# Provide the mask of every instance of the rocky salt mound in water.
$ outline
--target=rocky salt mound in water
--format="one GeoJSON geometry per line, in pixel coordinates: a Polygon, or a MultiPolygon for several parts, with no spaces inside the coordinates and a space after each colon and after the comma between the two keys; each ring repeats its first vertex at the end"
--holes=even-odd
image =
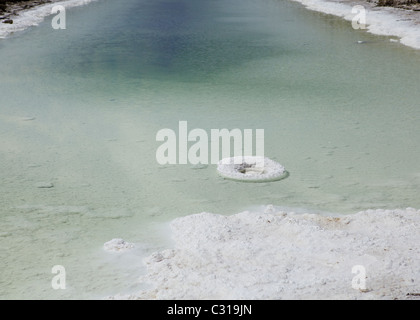
{"type": "Polygon", "coordinates": [[[219,161],[217,169],[219,174],[225,178],[233,180],[249,182],[263,182],[279,180],[286,177],[287,173],[282,165],[268,158],[252,156],[240,156],[238,157],[226,158],[219,161]]]}
{"type": "Polygon", "coordinates": [[[124,252],[133,248],[134,248],[134,244],[125,241],[125,240],[118,238],[116,238],[109,241],[104,244],[104,249],[105,251],[116,252],[124,252]]]}
{"type": "Polygon", "coordinates": [[[351,215],[331,216],[277,212],[272,206],[266,213],[244,212],[230,216],[204,213],[178,218],[171,225],[176,247],[152,255],[145,260],[149,271],[140,281],[150,283],[152,289],[130,296],[116,296],[112,298],[139,299],[395,299],[416,299],[420,289],[420,248],[420,210],[411,209],[401,210],[370,210],[351,215]],[[363,266],[366,277],[360,280],[362,270],[357,266],[363,266]],[[361,288],[361,281],[365,281],[365,288],[361,288]]]}

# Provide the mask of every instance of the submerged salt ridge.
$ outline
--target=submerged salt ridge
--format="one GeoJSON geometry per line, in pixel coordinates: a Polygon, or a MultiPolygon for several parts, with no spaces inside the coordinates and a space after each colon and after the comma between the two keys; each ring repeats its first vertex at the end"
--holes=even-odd
{"type": "Polygon", "coordinates": [[[358,14],[352,12],[352,8],[357,5],[363,6],[366,10],[366,27],[367,31],[373,34],[385,36],[395,36],[400,38],[401,44],[420,50],[420,13],[408,10],[388,7],[375,7],[375,3],[370,3],[366,1],[348,0],[292,0],[303,4],[308,9],[333,15],[338,16],[350,22],[358,14]]]}
{"type": "Polygon", "coordinates": [[[128,296],[116,295],[111,299],[396,299],[407,299],[416,298],[412,294],[420,291],[420,274],[418,270],[420,263],[420,211],[412,208],[391,210],[369,210],[350,215],[337,216],[314,214],[300,214],[280,211],[272,206],[267,206],[265,212],[244,212],[229,216],[207,213],[201,213],[175,219],[171,226],[176,247],[153,254],[145,260],[149,272],[139,280],[151,284],[151,289],[128,296]],[[362,282],[356,277],[363,277],[362,282]]]}
{"type": "Polygon", "coordinates": [[[0,23],[0,38],[6,38],[13,33],[22,31],[30,27],[39,25],[46,17],[52,14],[52,9],[56,6],[60,5],[66,8],[69,8],[88,4],[92,2],[98,0],[66,0],[64,1],[57,1],[45,4],[40,5],[32,8],[20,11],[18,15],[9,17],[13,20],[13,24],[0,23]]]}

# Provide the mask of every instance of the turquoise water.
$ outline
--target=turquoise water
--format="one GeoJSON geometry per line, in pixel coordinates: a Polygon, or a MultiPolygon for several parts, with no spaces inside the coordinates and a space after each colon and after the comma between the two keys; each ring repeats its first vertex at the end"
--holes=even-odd
{"type": "Polygon", "coordinates": [[[419,146],[420,93],[418,89],[420,70],[420,54],[416,51],[351,27],[351,23],[326,15],[309,11],[298,4],[285,1],[192,0],[171,1],[105,0],[67,11],[67,30],[52,30],[50,16],[43,24],[0,42],[0,219],[0,298],[47,299],[100,298],[111,294],[132,292],[143,286],[136,281],[144,270],[140,258],[168,244],[166,223],[177,217],[205,211],[227,215],[267,204],[313,212],[351,213],[370,208],[420,207],[418,192],[420,184],[419,146]],[[265,155],[281,163],[291,175],[286,179],[271,183],[252,184],[224,180],[217,175],[215,164],[199,169],[191,165],[159,165],[156,160],[156,133],[165,127],[177,131],[179,121],[188,121],[188,129],[265,129],[265,155]],[[118,236],[136,244],[136,250],[119,255],[103,252],[102,244],[118,236]],[[53,290],[51,267],[62,264],[66,269],[66,290],[53,290]],[[53,183],[54,188],[36,188],[39,182],[53,183]]]}

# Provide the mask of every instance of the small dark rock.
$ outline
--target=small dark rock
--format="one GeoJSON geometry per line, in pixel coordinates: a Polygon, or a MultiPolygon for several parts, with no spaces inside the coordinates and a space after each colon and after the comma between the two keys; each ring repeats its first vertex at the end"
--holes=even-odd
{"type": "Polygon", "coordinates": [[[234,166],[234,169],[239,172],[245,174],[247,170],[245,169],[252,168],[256,165],[254,164],[249,164],[245,162],[244,163],[237,165],[234,166]]]}
{"type": "Polygon", "coordinates": [[[53,183],[49,182],[40,182],[35,185],[38,188],[45,189],[49,189],[54,187],[53,183]]]}
{"type": "Polygon", "coordinates": [[[8,24],[13,24],[13,20],[11,19],[7,19],[3,21],[3,23],[8,24]]]}

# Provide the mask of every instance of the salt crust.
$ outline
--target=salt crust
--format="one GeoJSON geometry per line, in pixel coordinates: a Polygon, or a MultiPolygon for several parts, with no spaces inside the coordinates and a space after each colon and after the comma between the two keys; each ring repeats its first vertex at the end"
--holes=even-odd
{"type": "Polygon", "coordinates": [[[420,211],[412,208],[391,210],[369,210],[349,215],[299,214],[279,211],[269,205],[264,212],[244,212],[229,216],[214,214],[205,212],[175,219],[171,225],[175,247],[155,253],[145,259],[147,274],[141,277],[140,282],[150,284],[150,289],[130,295],[115,295],[110,299],[396,299],[414,299],[420,290],[420,248],[420,211]],[[365,288],[355,288],[352,284],[358,274],[352,273],[353,267],[361,264],[366,271],[365,288]]]}
{"type": "Polygon", "coordinates": [[[352,9],[356,6],[363,6],[366,14],[366,30],[373,34],[385,36],[394,36],[398,37],[401,44],[420,50],[420,12],[390,7],[378,7],[375,3],[362,0],[291,0],[300,3],[311,10],[333,15],[340,17],[348,21],[352,21],[360,12],[356,10],[352,13],[352,9]]]}

